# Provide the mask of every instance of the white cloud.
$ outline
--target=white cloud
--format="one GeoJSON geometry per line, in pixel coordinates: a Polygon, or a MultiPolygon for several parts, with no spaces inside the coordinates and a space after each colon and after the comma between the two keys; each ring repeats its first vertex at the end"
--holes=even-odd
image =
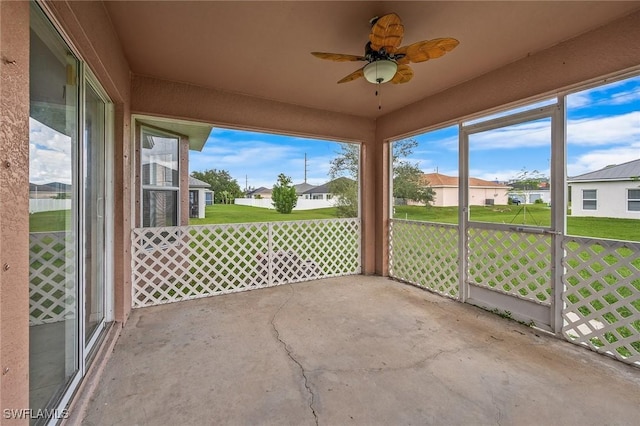
{"type": "Polygon", "coordinates": [[[625,163],[640,158],[640,140],[627,146],[612,147],[594,150],[588,152],[577,157],[576,161],[567,164],[567,176],[575,176],[594,171],[599,170],[609,165],[625,163]]]}
{"type": "MultiPolygon", "coordinates": [[[[640,110],[615,116],[597,117],[568,120],[567,127],[567,144],[586,146],[623,145],[635,140],[640,140],[640,110]]],[[[501,149],[499,150],[550,146],[551,140],[551,132],[549,120],[526,123],[507,127],[491,131],[470,135],[470,150],[475,151],[501,149]]]]}
{"type": "Polygon", "coordinates": [[[71,138],[52,129],[34,119],[30,118],[29,167],[29,179],[31,183],[43,184],[53,182],[60,182],[70,184],[72,181],[72,145],[71,138]]]}
{"type": "Polygon", "coordinates": [[[590,92],[581,92],[573,94],[569,95],[566,99],[566,105],[567,109],[578,109],[583,107],[588,106],[593,103],[593,100],[590,92]]]}
{"type": "Polygon", "coordinates": [[[227,170],[232,177],[237,180],[242,189],[247,185],[251,187],[271,187],[275,184],[278,174],[283,173],[291,178],[295,184],[303,182],[305,169],[304,157],[307,152],[307,182],[316,185],[325,184],[328,180],[328,172],[331,160],[339,150],[339,144],[300,138],[287,138],[287,144],[270,142],[258,139],[255,134],[248,133],[248,139],[241,139],[244,135],[229,135],[229,137],[210,137],[201,153],[190,153],[190,171],[202,171],[210,169],[227,170]]]}
{"type": "Polygon", "coordinates": [[[469,147],[470,151],[499,149],[518,149],[528,147],[550,146],[551,130],[549,120],[539,120],[537,121],[514,125],[490,131],[470,135],[469,140],[469,147]]]}
{"type": "Polygon", "coordinates": [[[610,99],[610,105],[620,105],[632,103],[640,100],[640,89],[636,89],[617,93],[610,99]]]}
{"type": "Polygon", "coordinates": [[[623,86],[640,82],[640,77],[635,77],[614,82],[609,84],[597,86],[593,88],[568,95],[567,100],[567,107],[577,109],[584,107],[588,107],[610,105],[619,105],[631,103],[640,99],[640,90],[637,86],[626,90],[613,91],[623,86]]]}
{"type": "Polygon", "coordinates": [[[575,120],[569,120],[567,124],[567,143],[584,146],[612,145],[613,144],[627,144],[635,140],[640,140],[640,111],[636,111],[625,114],[605,117],[588,118],[575,120]]]}

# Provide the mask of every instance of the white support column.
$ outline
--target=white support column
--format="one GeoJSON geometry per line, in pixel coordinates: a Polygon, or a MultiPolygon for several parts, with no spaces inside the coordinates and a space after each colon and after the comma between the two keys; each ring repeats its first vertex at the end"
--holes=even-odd
{"type": "Polygon", "coordinates": [[[464,131],[462,124],[459,124],[459,169],[458,192],[458,204],[459,208],[458,219],[459,240],[458,245],[459,269],[459,300],[465,303],[468,297],[468,287],[466,283],[467,257],[467,245],[468,207],[468,200],[469,196],[468,183],[468,168],[469,164],[468,157],[469,151],[468,147],[469,143],[468,133],[464,131]]]}
{"type": "Polygon", "coordinates": [[[551,255],[552,289],[553,295],[550,312],[551,313],[550,324],[554,334],[559,335],[562,331],[563,321],[562,316],[564,285],[562,279],[565,271],[561,261],[564,255],[562,244],[566,231],[566,200],[567,196],[566,171],[566,97],[562,96],[558,98],[557,108],[552,117],[551,189],[551,197],[552,215],[551,220],[552,240],[551,255]]]}

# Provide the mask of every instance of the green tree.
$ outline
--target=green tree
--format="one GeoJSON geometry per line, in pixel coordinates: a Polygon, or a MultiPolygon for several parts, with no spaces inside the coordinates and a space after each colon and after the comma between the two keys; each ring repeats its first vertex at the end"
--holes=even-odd
{"type": "Polygon", "coordinates": [[[275,208],[279,213],[290,214],[297,203],[297,196],[295,188],[292,184],[291,178],[281,173],[278,177],[277,183],[273,186],[272,197],[273,204],[275,208]]]}
{"type": "Polygon", "coordinates": [[[410,200],[424,203],[428,207],[430,202],[434,200],[435,192],[422,177],[423,173],[418,164],[409,162],[406,158],[410,156],[418,145],[417,139],[404,139],[393,143],[392,152],[393,186],[393,198],[405,201],[410,200]]]}
{"type": "Polygon", "coordinates": [[[335,200],[335,205],[337,209],[337,213],[339,217],[357,217],[358,213],[358,189],[357,184],[359,169],[359,162],[360,152],[359,145],[344,143],[340,145],[340,150],[335,158],[331,160],[330,165],[329,176],[331,180],[329,183],[328,188],[335,200]]]}
{"type": "Polygon", "coordinates": [[[201,172],[197,171],[191,172],[193,177],[209,184],[214,192],[214,203],[220,204],[238,198],[242,197],[243,193],[238,185],[237,180],[232,178],[227,170],[221,170],[212,169],[201,172]]]}
{"type": "MultiPolygon", "coordinates": [[[[357,183],[358,179],[360,150],[357,144],[340,144],[341,149],[337,156],[331,160],[329,174],[331,180],[329,189],[336,198],[336,206],[338,210],[338,215],[342,217],[357,217],[358,199],[357,183]],[[338,180],[342,176],[350,179],[344,180],[338,180]]],[[[394,173],[394,198],[424,202],[427,206],[433,200],[435,192],[422,179],[423,174],[417,164],[410,163],[406,158],[411,155],[419,143],[413,139],[405,139],[393,143],[392,156],[392,165],[394,173]]]]}
{"type": "Polygon", "coordinates": [[[513,194],[523,195],[525,205],[530,202],[530,193],[540,188],[540,185],[544,182],[548,182],[546,176],[537,170],[530,171],[523,167],[521,170],[508,184],[513,188],[509,191],[513,194]]]}
{"type": "Polygon", "coordinates": [[[224,204],[231,204],[231,200],[233,199],[230,194],[229,191],[225,190],[223,192],[222,190],[220,194],[221,198],[221,203],[224,204]]]}
{"type": "Polygon", "coordinates": [[[393,190],[394,198],[404,200],[406,205],[406,200],[410,200],[423,203],[428,207],[430,202],[434,200],[435,192],[422,177],[424,172],[415,164],[404,161],[398,161],[398,165],[394,167],[393,172],[394,176],[393,183],[393,190]]]}
{"type": "Polygon", "coordinates": [[[329,182],[328,188],[330,192],[334,197],[338,217],[357,217],[358,213],[358,192],[357,181],[344,176],[341,176],[329,182]]]}

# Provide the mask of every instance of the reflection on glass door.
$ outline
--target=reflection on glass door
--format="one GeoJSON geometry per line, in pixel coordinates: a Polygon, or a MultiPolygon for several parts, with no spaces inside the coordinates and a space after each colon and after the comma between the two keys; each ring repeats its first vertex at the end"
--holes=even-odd
{"type": "Polygon", "coordinates": [[[36,7],[32,3],[30,49],[30,251],[29,289],[30,300],[30,409],[43,409],[60,396],[79,368],[77,266],[78,243],[77,222],[79,215],[77,167],[78,159],[78,61],[36,7]]]}

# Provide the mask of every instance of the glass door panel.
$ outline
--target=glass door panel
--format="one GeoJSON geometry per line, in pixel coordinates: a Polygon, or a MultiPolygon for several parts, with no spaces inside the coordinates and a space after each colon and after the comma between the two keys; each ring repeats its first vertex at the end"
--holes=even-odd
{"type": "MultiPolygon", "coordinates": [[[[552,184],[557,177],[552,175],[554,136],[559,133],[554,127],[559,123],[557,106],[553,105],[462,127],[464,142],[468,148],[467,159],[466,210],[465,225],[466,251],[465,292],[470,303],[507,313],[520,320],[551,329],[553,322],[551,307],[555,302],[553,290],[555,286],[553,267],[555,260],[556,227],[552,197],[552,184]]],[[[557,156],[556,161],[563,161],[563,157],[557,156]]]]}
{"type": "Polygon", "coordinates": [[[77,275],[78,266],[77,223],[79,215],[77,163],[78,165],[78,61],[50,25],[36,5],[32,4],[30,47],[30,153],[29,161],[30,197],[30,254],[29,258],[30,334],[30,408],[34,410],[43,409],[55,403],[79,368],[79,339],[77,275]]]}
{"type": "Polygon", "coordinates": [[[550,193],[551,117],[486,130],[469,136],[469,221],[500,223],[542,227],[551,227],[550,193]]]}
{"type": "Polygon", "coordinates": [[[91,86],[87,83],[85,95],[85,118],[83,146],[84,152],[84,260],[85,322],[84,333],[85,344],[88,345],[91,337],[104,319],[105,314],[104,303],[104,275],[105,233],[104,212],[105,204],[104,200],[105,192],[104,184],[105,110],[105,103],[91,86]]]}

